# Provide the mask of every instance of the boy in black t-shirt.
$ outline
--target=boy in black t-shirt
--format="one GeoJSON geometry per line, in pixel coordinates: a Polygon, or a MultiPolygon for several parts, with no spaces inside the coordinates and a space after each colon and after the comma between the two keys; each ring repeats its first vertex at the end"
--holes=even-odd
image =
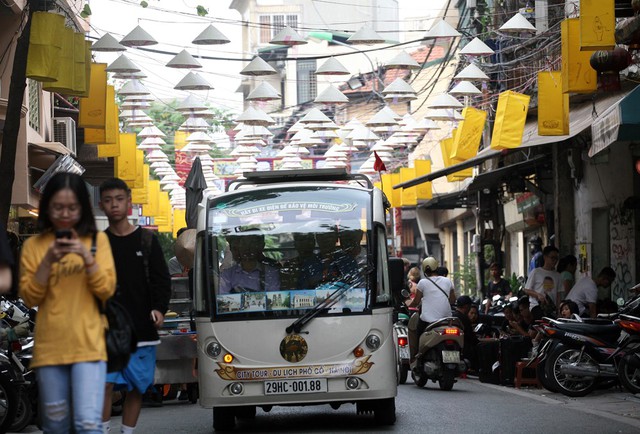
{"type": "Polygon", "coordinates": [[[131,192],[125,182],[117,177],[104,182],[100,187],[100,206],[109,220],[109,226],[106,232],[110,242],[116,268],[117,282],[115,297],[128,311],[133,321],[138,342],[138,347],[124,371],[108,373],[103,414],[103,424],[108,428],[111,411],[111,399],[113,388],[126,388],[128,392],[123,407],[122,424],[121,433],[132,434],[141,410],[143,393],[153,384],[156,355],[156,347],[160,342],[157,331],[163,324],[171,293],[171,281],[167,265],[157,237],[146,229],[130,224],[128,214],[131,204],[131,192]]]}

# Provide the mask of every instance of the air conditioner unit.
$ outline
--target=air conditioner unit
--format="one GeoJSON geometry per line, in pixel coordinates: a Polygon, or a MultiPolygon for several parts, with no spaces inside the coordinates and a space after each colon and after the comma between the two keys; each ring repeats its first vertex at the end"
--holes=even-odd
{"type": "Polygon", "coordinates": [[[55,117],[53,120],[53,131],[54,141],[59,142],[66,146],[73,155],[76,155],[76,125],[74,119],[67,117],[55,117]]]}

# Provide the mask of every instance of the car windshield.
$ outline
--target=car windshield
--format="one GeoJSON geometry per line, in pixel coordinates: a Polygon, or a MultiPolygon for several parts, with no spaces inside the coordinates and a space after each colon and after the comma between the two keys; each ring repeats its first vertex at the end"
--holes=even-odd
{"type": "Polygon", "coordinates": [[[208,216],[208,225],[213,247],[212,253],[214,317],[297,317],[326,299],[339,287],[348,287],[340,298],[327,309],[328,314],[363,312],[367,308],[368,253],[370,194],[362,189],[339,187],[308,187],[288,189],[264,189],[246,190],[212,201],[208,216]]]}

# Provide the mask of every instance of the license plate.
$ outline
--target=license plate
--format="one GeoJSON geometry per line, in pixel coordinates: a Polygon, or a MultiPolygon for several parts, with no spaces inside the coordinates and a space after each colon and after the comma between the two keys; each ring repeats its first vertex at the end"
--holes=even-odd
{"type": "Polygon", "coordinates": [[[399,347],[399,356],[401,360],[406,360],[410,359],[410,355],[409,350],[407,347],[399,347]]]}
{"type": "Polygon", "coordinates": [[[327,392],[327,378],[321,379],[292,379],[282,380],[266,381],[264,382],[265,388],[265,395],[297,394],[310,393],[327,392]]]}
{"type": "Polygon", "coordinates": [[[459,351],[442,351],[442,355],[443,363],[459,363],[460,361],[460,355],[459,351]]]}

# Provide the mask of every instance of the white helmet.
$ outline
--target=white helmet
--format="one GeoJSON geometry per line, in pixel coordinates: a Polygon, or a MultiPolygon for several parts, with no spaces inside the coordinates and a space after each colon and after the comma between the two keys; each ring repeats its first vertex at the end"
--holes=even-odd
{"type": "Polygon", "coordinates": [[[435,258],[431,257],[428,257],[423,260],[422,265],[422,269],[423,273],[427,274],[427,271],[435,271],[438,267],[439,266],[438,262],[435,258]]]}

